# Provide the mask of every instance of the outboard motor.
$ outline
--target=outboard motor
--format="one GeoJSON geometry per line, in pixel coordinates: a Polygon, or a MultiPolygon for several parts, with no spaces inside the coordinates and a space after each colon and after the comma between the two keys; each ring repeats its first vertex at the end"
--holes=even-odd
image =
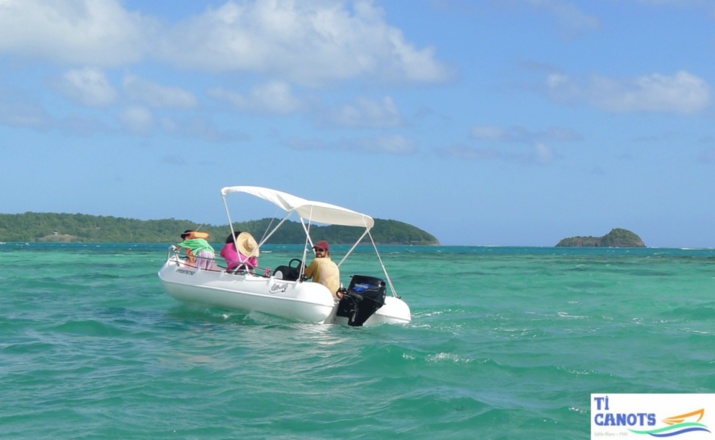
{"type": "Polygon", "coordinates": [[[375,313],[378,309],[384,305],[386,293],[386,285],[385,281],[379,278],[361,275],[354,275],[348,288],[339,303],[336,315],[342,317],[347,317],[349,326],[362,326],[367,319],[375,313]]]}

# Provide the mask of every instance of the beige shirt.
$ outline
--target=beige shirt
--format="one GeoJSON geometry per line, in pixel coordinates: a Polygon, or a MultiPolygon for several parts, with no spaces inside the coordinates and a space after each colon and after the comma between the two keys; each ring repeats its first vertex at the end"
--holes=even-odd
{"type": "Polygon", "coordinates": [[[322,258],[315,258],[305,270],[305,277],[314,279],[312,280],[326,286],[334,296],[340,286],[340,274],[338,266],[328,257],[322,258]]]}

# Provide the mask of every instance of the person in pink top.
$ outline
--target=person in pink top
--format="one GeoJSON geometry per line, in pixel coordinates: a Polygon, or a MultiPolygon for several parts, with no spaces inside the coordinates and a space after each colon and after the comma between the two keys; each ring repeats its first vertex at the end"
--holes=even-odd
{"type": "Polygon", "coordinates": [[[243,265],[251,272],[258,266],[258,257],[260,253],[257,242],[251,234],[247,232],[241,232],[237,231],[233,234],[229,234],[226,239],[225,245],[219,254],[226,260],[227,267],[227,271],[232,271],[243,265]]]}

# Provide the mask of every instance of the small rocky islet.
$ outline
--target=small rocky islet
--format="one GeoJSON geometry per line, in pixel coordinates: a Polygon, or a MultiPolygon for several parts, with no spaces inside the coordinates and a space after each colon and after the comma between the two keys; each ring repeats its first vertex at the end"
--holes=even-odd
{"type": "Polygon", "coordinates": [[[627,247],[638,248],[647,247],[642,239],[636,234],[628,230],[620,228],[615,228],[605,235],[601,237],[585,236],[579,236],[562,239],[555,247],[603,247],[622,248],[627,247]]]}

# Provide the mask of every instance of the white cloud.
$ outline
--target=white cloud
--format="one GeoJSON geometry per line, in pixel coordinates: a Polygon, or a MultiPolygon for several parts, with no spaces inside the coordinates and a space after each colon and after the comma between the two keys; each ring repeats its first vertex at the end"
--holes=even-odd
{"type": "Polygon", "coordinates": [[[344,105],[337,109],[330,109],[326,118],[328,122],[344,127],[355,128],[383,128],[396,127],[402,125],[403,121],[396,105],[391,97],[387,96],[380,100],[376,100],[363,97],[357,98],[354,103],[344,105]]]}
{"type": "Polygon", "coordinates": [[[528,160],[532,160],[539,164],[545,164],[553,161],[555,157],[553,150],[548,146],[541,143],[537,143],[534,147],[533,153],[528,156],[528,160]]]}
{"type": "Polygon", "coordinates": [[[651,4],[658,5],[677,5],[681,6],[692,5],[699,5],[708,4],[710,0],[638,0],[639,2],[647,5],[651,4]]]}
{"type": "Polygon", "coordinates": [[[533,165],[545,165],[554,161],[558,157],[552,148],[542,143],[536,143],[527,151],[521,151],[517,152],[511,151],[503,151],[493,148],[481,148],[466,146],[454,146],[441,148],[436,151],[441,155],[451,157],[460,160],[480,161],[495,160],[533,165]]]}
{"type": "Polygon", "coordinates": [[[326,142],[321,140],[299,139],[292,139],[288,141],[287,145],[291,148],[298,150],[312,150],[345,151],[355,153],[378,153],[400,155],[406,155],[415,153],[417,149],[414,141],[402,135],[395,135],[391,136],[384,136],[374,137],[345,141],[326,142]]]}
{"type": "Polygon", "coordinates": [[[0,125],[28,128],[41,132],[56,131],[84,136],[89,136],[99,133],[105,133],[111,131],[106,125],[94,117],[72,114],[58,118],[48,113],[30,96],[25,93],[14,91],[8,91],[0,88],[0,125]]]}
{"type": "Polygon", "coordinates": [[[7,53],[38,57],[64,63],[109,67],[137,61],[141,58],[150,40],[147,36],[155,27],[154,22],[137,14],[126,11],[118,0],[1,0],[0,5],[0,53],[7,53]]]}
{"type": "Polygon", "coordinates": [[[50,118],[42,107],[35,102],[27,94],[0,88],[0,125],[5,125],[15,127],[25,127],[30,128],[45,129],[50,122],[50,118]]]}
{"type": "Polygon", "coordinates": [[[493,4],[516,11],[521,11],[528,8],[552,17],[555,23],[554,28],[567,37],[572,37],[586,32],[598,30],[601,26],[601,21],[597,16],[584,11],[579,5],[584,4],[587,8],[592,6],[598,2],[581,2],[570,0],[493,0],[493,4]]]}
{"type": "Polygon", "coordinates": [[[592,105],[609,111],[618,112],[647,111],[685,114],[698,112],[709,106],[711,102],[710,86],[702,79],[685,71],[681,71],[672,76],[653,74],[628,80],[621,80],[603,77],[594,77],[587,81],[582,81],[560,74],[552,74],[547,79],[547,89],[551,98],[562,103],[592,105]]]}
{"type": "Polygon", "coordinates": [[[552,128],[542,131],[533,131],[520,126],[504,127],[492,125],[474,126],[470,133],[471,137],[480,141],[513,143],[527,145],[530,149],[526,150],[520,145],[516,151],[513,147],[499,149],[493,148],[483,148],[459,146],[444,148],[440,150],[444,154],[458,159],[483,161],[488,160],[498,160],[528,164],[543,165],[553,162],[557,157],[556,153],[546,142],[578,141],[582,138],[572,130],[564,128],[552,128]]]}
{"type": "Polygon", "coordinates": [[[451,157],[460,160],[473,160],[478,161],[502,159],[502,153],[495,149],[477,148],[466,146],[451,146],[438,149],[438,153],[441,155],[451,157]]]}
{"type": "Polygon", "coordinates": [[[242,111],[255,111],[272,114],[290,114],[301,110],[304,106],[300,99],[293,94],[292,89],[288,83],[279,81],[275,81],[253,87],[247,95],[243,95],[218,88],[209,91],[208,95],[217,100],[229,102],[236,109],[242,111]]]}
{"type": "Polygon", "coordinates": [[[72,99],[88,106],[99,107],[106,106],[112,104],[117,97],[117,93],[101,70],[94,68],[84,68],[67,71],[58,82],[57,85],[60,91],[72,99]]]}
{"type": "Polygon", "coordinates": [[[164,38],[160,48],[161,56],[183,66],[220,72],[237,71],[266,74],[304,85],[320,85],[327,81],[336,81],[365,76],[394,81],[436,82],[446,80],[449,74],[446,68],[434,59],[434,50],[430,48],[418,49],[406,41],[400,30],[390,26],[385,21],[384,12],[369,1],[355,1],[351,11],[344,3],[327,0],[259,0],[249,3],[229,2],[177,26],[164,38]]]}
{"type": "Polygon", "coordinates": [[[92,136],[96,134],[103,134],[110,133],[112,129],[96,118],[79,115],[69,115],[69,116],[53,121],[53,128],[65,133],[69,133],[75,135],[86,136],[92,136]]]}
{"type": "Polygon", "coordinates": [[[152,113],[146,108],[137,106],[133,106],[125,109],[119,116],[120,121],[131,133],[142,135],[148,135],[154,130],[154,119],[152,113]]]}
{"type": "Polygon", "coordinates": [[[388,136],[378,137],[361,141],[358,142],[358,146],[362,151],[384,153],[404,155],[416,152],[416,147],[414,141],[402,135],[394,135],[388,136]]]}
{"type": "Polygon", "coordinates": [[[552,127],[544,131],[533,131],[523,127],[518,126],[506,127],[488,125],[473,127],[470,133],[471,137],[477,139],[482,140],[506,142],[515,142],[532,144],[536,142],[577,141],[581,139],[580,135],[572,130],[567,128],[552,127]]]}
{"type": "Polygon", "coordinates": [[[192,117],[178,121],[168,118],[161,118],[159,124],[164,133],[175,137],[201,139],[213,142],[223,142],[240,140],[246,137],[222,131],[218,128],[209,120],[199,117],[192,117]]]}
{"type": "Polygon", "coordinates": [[[576,6],[573,2],[561,0],[528,0],[528,3],[535,7],[548,11],[556,17],[561,28],[570,33],[576,33],[584,31],[597,30],[600,26],[600,21],[597,17],[588,14],[576,6]]]}
{"type": "Polygon", "coordinates": [[[163,86],[153,82],[141,79],[133,75],[127,75],[124,79],[124,87],[129,97],[134,100],[139,101],[155,108],[186,109],[194,108],[198,106],[198,100],[194,94],[180,88],[163,86]]]}
{"type": "Polygon", "coordinates": [[[473,138],[485,140],[494,140],[498,141],[509,140],[510,136],[507,129],[501,127],[495,126],[479,126],[472,128],[471,135],[473,138]]]}
{"type": "Polygon", "coordinates": [[[192,69],[216,72],[245,72],[268,76],[297,84],[319,86],[325,83],[365,77],[387,82],[409,82],[428,83],[446,81],[451,75],[449,69],[435,59],[434,48],[428,47],[418,48],[406,40],[401,30],[388,24],[383,10],[368,0],[341,1],[325,0],[258,0],[250,2],[228,1],[218,8],[213,8],[176,24],[160,23],[157,19],[128,11],[119,0],[0,0],[0,54],[13,54],[72,65],[114,67],[135,63],[150,57],[192,69]]]}

